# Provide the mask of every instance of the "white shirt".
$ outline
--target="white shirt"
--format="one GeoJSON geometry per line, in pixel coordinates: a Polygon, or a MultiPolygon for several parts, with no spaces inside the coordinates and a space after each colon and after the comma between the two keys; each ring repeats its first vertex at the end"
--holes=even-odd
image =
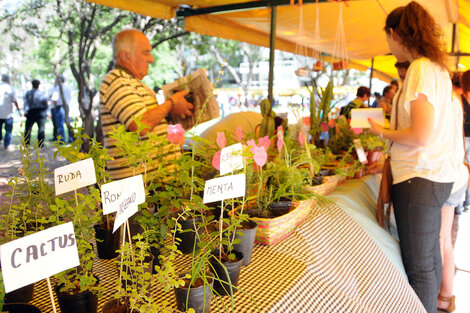
{"type": "MultiPolygon", "coordinates": [[[[50,93],[51,95],[51,100],[57,102],[57,106],[61,106],[63,105],[62,101],[62,97],[60,96],[60,92],[59,85],[55,85],[53,89],[52,89],[50,93]]],[[[63,84],[62,83],[62,87],[64,95],[65,100],[67,105],[69,105],[71,100],[71,90],[67,85],[63,84]]]]}
{"type": "Polygon", "coordinates": [[[12,87],[8,83],[4,82],[0,82],[0,119],[9,119],[13,117],[13,106],[16,101],[15,93],[12,87]]]}
{"type": "MultiPolygon", "coordinates": [[[[393,177],[393,185],[415,177],[421,177],[436,182],[454,182],[458,175],[457,170],[458,166],[453,161],[456,147],[454,146],[455,128],[455,115],[452,109],[452,86],[448,72],[437,64],[432,62],[427,58],[421,58],[412,62],[408,70],[403,86],[403,92],[397,97],[398,117],[398,129],[411,128],[410,103],[418,98],[418,94],[426,95],[428,102],[434,107],[434,125],[429,143],[425,146],[412,146],[394,143],[391,148],[391,165],[393,177]]],[[[395,105],[391,117],[394,128],[395,114],[395,105]]]]}

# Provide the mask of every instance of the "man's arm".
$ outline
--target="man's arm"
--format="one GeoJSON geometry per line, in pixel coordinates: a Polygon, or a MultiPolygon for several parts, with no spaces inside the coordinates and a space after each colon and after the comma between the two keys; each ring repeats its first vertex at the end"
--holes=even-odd
{"type": "MultiPolygon", "coordinates": [[[[177,116],[184,118],[187,116],[192,116],[191,108],[193,110],[193,105],[187,101],[184,97],[188,94],[188,91],[184,90],[174,94],[171,98],[166,100],[163,104],[158,106],[151,109],[147,109],[142,116],[141,122],[149,126],[141,131],[140,135],[144,135],[156,126],[170,113],[177,116]]],[[[132,121],[128,128],[131,131],[136,131],[138,127],[134,120],[132,121]]]]}

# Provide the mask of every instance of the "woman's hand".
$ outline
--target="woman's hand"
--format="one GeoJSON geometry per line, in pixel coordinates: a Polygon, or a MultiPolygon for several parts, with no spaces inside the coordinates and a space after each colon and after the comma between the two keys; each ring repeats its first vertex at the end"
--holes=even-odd
{"type": "Polygon", "coordinates": [[[379,124],[370,118],[368,118],[368,121],[371,126],[370,131],[373,134],[381,136],[382,135],[384,131],[384,127],[383,127],[379,124]]]}

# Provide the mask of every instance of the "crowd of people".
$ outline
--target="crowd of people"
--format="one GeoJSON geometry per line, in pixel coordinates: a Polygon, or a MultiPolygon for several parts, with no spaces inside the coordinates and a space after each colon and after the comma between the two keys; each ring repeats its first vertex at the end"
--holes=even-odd
{"type": "Polygon", "coordinates": [[[0,85],[0,141],[3,140],[3,148],[8,151],[12,150],[11,142],[12,143],[14,119],[14,107],[18,112],[21,118],[23,115],[26,119],[23,134],[26,146],[30,144],[33,127],[37,124],[37,143],[39,147],[43,146],[45,139],[45,127],[49,111],[53,125],[53,137],[49,141],[59,141],[59,143],[72,142],[73,136],[69,132],[68,141],[65,134],[65,126],[66,106],[68,110],[71,99],[71,90],[65,82],[64,76],[60,75],[56,78],[55,84],[48,94],[39,89],[40,81],[36,79],[31,80],[32,88],[25,93],[23,100],[23,111],[19,106],[15,92],[11,84],[10,76],[3,73],[0,85]]]}

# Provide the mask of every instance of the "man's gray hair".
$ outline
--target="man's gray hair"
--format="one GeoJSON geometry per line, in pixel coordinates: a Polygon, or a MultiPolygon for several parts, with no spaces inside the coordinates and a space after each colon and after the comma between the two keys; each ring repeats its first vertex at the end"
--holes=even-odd
{"type": "Polygon", "coordinates": [[[134,29],[128,29],[122,31],[115,35],[114,39],[113,40],[113,56],[114,60],[117,60],[119,56],[119,53],[123,50],[127,52],[131,53],[135,44],[136,40],[139,36],[145,36],[141,31],[134,29]]]}

